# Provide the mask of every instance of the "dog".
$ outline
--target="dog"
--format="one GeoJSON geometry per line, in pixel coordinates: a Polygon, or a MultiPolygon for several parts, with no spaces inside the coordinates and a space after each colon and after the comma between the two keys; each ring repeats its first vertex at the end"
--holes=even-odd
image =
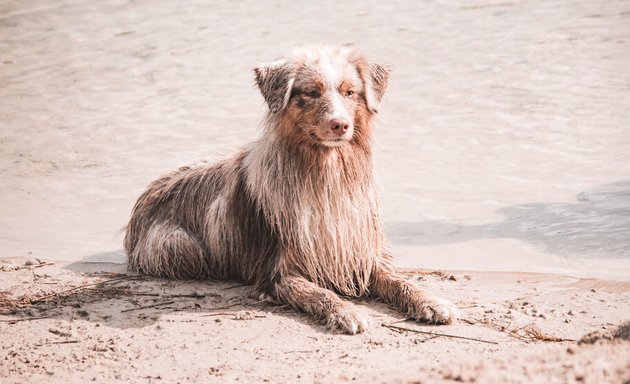
{"type": "Polygon", "coordinates": [[[452,323],[457,317],[457,308],[450,302],[430,296],[395,272],[379,213],[377,191],[373,173],[372,150],[373,118],[388,86],[389,70],[384,66],[370,62],[353,47],[311,47],[297,50],[286,57],[254,67],[255,81],[269,108],[261,137],[230,158],[214,164],[204,163],[182,167],[152,182],[136,202],[126,229],[124,244],[130,268],[144,274],[177,279],[235,279],[254,286],[253,293],[310,314],[331,329],[351,334],[368,330],[368,318],[351,303],[337,295],[378,298],[397,307],[406,315],[420,321],[439,324],[452,323]]]}

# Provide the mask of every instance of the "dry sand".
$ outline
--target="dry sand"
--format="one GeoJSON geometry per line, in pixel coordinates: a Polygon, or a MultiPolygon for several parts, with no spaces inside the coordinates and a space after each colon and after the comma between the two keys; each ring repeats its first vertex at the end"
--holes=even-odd
{"type": "Polygon", "coordinates": [[[0,0],[0,304],[0,376],[2,382],[109,382],[128,379],[141,382],[272,381],[371,381],[592,382],[624,382],[630,359],[629,342],[618,339],[577,346],[573,341],[527,341],[505,332],[533,323],[550,336],[577,340],[590,331],[609,331],[629,317],[630,243],[630,48],[630,5],[627,1],[427,2],[283,2],[22,0],[0,0]],[[125,279],[31,303],[30,298],[105,279],[94,272],[125,271],[120,232],[135,199],[148,182],[170,168],[202,158],[215,159],[253,139],[266,108],[252,81],[251,67],[259,61],[273,59],[295,46],[314,43],[357,44],[371,59],[393,66],[390,88],[382,106],[375,151],[383,198],[382,211],[399,267],[452,270],[457,281],[422,274],[421,285],[458,303],[465,318],[455,326],[396,325],[493,341],[499,344],[394,331],[381,325],[401,319],[394,311],[379,303],[361,303],[374,319],[370,332],[354,337],[331,334],[302,315],[251,301],[247,287],[230,288],[229,283],[194,283],[125,279]],[[196,292],[204,297],[171,297],[196,292]],[[43,267],[34,258],[54,263],[43,267]],[[10,321],[45,316],[41,320],[10,321]]]}
{"type": "MultiPolygon", "coordinates": [[[[77,272],[87,268],[80,263],[46,265],[32,259],[27,267],[23,259],[5,260],[1,265],[3,277],[0,290],[11,293],[0,297],[0,348],[0,375],[4,383],[45,382],[82,383],[92,381],[107,383],[131,380],[135,382],[325,382],[494,382],[585,383],[622,382],[630,381],[630,342],[627,331],[613,339],[577,344],[585,334],[595,331],[611,335],[627,317],[630,284],[538,274],[475,272],[434,273],[408,271],[409,278],[432,292],[456,301],[463,315],[459,323],[447,326],[434,326],[407,322],[394,310],[374,301],[355,301],[371,318],[371,327],[366,333],[352,336],[331,333],[305,315],[249,298],[250,287],[232,282],[178,282],[127,275],[77,272]],[[384,325],[460,337],[439,336],[392,328],[384,325]]],[[[116,265],[91,266],[98,270],[116,270],[116,265]]]]}

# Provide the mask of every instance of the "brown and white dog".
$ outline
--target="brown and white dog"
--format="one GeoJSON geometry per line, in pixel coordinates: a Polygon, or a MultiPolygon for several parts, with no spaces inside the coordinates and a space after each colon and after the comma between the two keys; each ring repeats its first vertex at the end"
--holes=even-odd
{"type": "Polygon", "coordinates": [[[408,316],[431,323],[450,323],[457,317],[457,308],[449,302],[430,296],[394,272],[378,209],[377,189],[374,180],[371,148],[373,115],[387,87],[389,72],[382,66],[371,63],[353,48],[315,47],[296,51],[288,57],[255,68],[256,82],[270,109],[262,136],[233,157],[215,164],[204,163],[180,168],[151,183],[135,204],[124,240],[130,268],[151,275],[184,279],[238,279],[253,285],[256,293],[307,312],[334,329],[353,334],[367,330],[368,319],[352,304],[336,295],[376,297],[395,305],[408,316]]]}

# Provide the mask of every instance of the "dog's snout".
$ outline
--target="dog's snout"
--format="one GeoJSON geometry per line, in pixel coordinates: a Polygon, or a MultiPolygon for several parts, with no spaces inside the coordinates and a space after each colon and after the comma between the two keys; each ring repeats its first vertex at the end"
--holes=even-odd
{"type": "Polygon", "coordinates": [[[336,134],[340,136],[344,134],[348,131],[349,127],[349,123],[346,119],[340,118],[336,118],[331,120],[330,121],[330,129],[336,134]]]}

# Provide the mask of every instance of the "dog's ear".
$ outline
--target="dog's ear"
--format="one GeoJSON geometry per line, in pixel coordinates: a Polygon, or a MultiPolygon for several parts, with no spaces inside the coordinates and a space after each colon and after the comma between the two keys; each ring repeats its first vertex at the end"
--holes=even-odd
{"type": "Polygon", "coordinates": [[[369,110],[375,113],[378,112],[378,107],[387,89],[390,71],[386,66],[368,62],[363,56],[356,52],[355,51],[352,60],[356,67],[362,80],[364,87],[364,96],[366,104],[369,110]]]}
{"type": "Polygon", "coordinates": [[[295,78],[290,66],[286,60],[278,60],[271,62],[262,64],[254,68],[256,82],[263,96],[269,107],[271,113],[276,113],[281,111],[287,106],[295,78]]]}

